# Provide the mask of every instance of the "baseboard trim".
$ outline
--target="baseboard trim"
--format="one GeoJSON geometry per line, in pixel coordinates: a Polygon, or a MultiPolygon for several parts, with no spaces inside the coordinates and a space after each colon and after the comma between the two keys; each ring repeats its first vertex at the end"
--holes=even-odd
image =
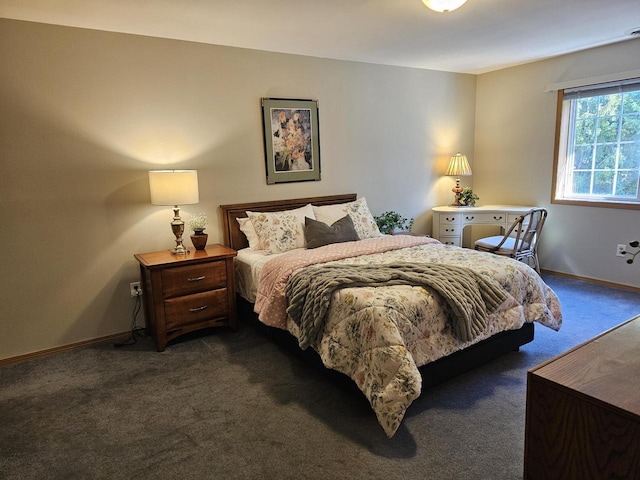
{"type": "Polygon", "coordinates": [[[124,332],[96,338],[61,346],[48,349],[8,358],[0,359],[0,367],[2,366],[19,363],[36,359],[63,352],[101,343],[107,342],[126,337],[131,335],[131,331],[124,332]]]}
{"type": "Polygon", "coordinates": [[[640,293],[640,287],[636,287],[629,285],[616,283],[593,278],[589,277],[584,277],[571,274],[544,269],[542,269],[542,273],[546,273],[566,278],[568,278],[585,282],[619,289],[633,292],[640,293]]]}

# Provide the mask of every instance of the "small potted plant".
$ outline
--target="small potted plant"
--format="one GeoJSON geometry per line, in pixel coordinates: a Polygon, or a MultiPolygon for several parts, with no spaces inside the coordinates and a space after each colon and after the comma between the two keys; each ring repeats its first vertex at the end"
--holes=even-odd
{"type": "Polygon", "coordinates": [[[470,187],[465,187],[459,195],[459,201],[462,206],[474,207],[476,202],[479,198],[472,190],[470,187]]]}
{"type": "Polygon", "coordinates": [[[394,232],[410,230],[413,224],[413,218],[409,221],[404,217],[398,213],[393,211],[388,211],[374,217],[374,220],[382,233],[389,234],[393,234],[394,232]]]}
{"type": "Polygon", "coordinates": [[[192,216],[188,221],[188,225],[194,233],[190,238],[196,250],[204,250],[206,246],[208,238],[208,234],[204,233],[205,227],[208,225],[209,221],[207,214],[202,212],[192,216]]]}

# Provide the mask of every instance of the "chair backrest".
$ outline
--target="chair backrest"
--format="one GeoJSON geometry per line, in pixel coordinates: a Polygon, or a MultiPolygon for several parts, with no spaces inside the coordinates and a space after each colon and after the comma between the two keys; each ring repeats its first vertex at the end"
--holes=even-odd
{"type": "Polygon", "coordinates": [[[505,236],[509,235],[515,231],[515,240],[514,255],[516,259],[519,259],[535,255],[539,238],[547,216],[547,211],[543,208],[534,208],[525,214],[520,216],[509,229],[505,236]]]}

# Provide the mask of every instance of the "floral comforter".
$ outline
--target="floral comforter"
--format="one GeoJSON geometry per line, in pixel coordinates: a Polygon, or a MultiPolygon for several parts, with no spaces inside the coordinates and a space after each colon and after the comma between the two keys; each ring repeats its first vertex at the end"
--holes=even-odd
{"type": "Polygon", "coordinates": [[[521,262],[491,254],[445,245],[426,237],[397,236],[377,238],[331,245],[312,250],[295,251],[270,260],[262,270],[255,307],[261,321],[270,325],[287,329],[297,336],[297,325],[286,317],[287,302],[284,291],[288,279],[300,268],[321,263],[365,264],[406,263],[435,263],[467,267],[498,282],[507,292],[507,300],[487,317],[487,329],[471,341],[463,342],[453,335],[445,301],[438,293],[427,288],[402,285],[396,286],[343,288],[333,294],[322,336],[317,348],[325,366],[349,375],[367,397],[382,427],[389,437],[394,435],[412,401],[420,395],[422,377],[418,367],[462,349],[501,331],[521,328],[524,323],[536,321],[555,330],[560,328],[562,317],[559,299],[534,270],[521,262]]]}

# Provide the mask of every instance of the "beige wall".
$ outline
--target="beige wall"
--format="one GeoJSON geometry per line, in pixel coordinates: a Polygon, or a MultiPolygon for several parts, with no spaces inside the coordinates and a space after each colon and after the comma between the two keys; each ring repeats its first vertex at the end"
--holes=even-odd
{"type": "Polygon", "coordinates": [[[213,218],[209,232],[213,241],[220,240],[219,204],[351,192],[366,196],[374,214],[391,208],[416,219],[416,231],[430,233],[430,207],[450,202],[452,179],[442,176],[449,155],[461,149],[473,160],[476,76],[464,75],[303,57],[14,21],[0,19],[0,150],[2,170],[0,185],[3,225],[0,236],[3,257],[0,289],[0,360],[128,330],[134,301],[128,295],[128,283],[139,279],[133,253],[171,247],[170,209],[149,205],[147,170],[162,167],[195,168],[199,171],[201,204],[183,208],[185,215],[206,210],[213,218]],[[261,96],[319,99],[322,176],[321,182],[266,186],[260,106],[261,96]]]}
{"type": "Polygon", "coordinates": [[[636,265],[628,265],[615,254],[617,245],[640,239],[640,210],[626,210],[550,204],[554,150],[555,122],[557,99],[556,92],[546,92],[546,85],[637,70],[640,66],[640,39],[626,42],[482,75],[477,80],[474,189],[484,203],[513,203],[539,205],[548,208],[549,214],[541,246],[541,262],[543,268],[564,273],[638,287],[640,286],[640,268],[636,265]]]}

